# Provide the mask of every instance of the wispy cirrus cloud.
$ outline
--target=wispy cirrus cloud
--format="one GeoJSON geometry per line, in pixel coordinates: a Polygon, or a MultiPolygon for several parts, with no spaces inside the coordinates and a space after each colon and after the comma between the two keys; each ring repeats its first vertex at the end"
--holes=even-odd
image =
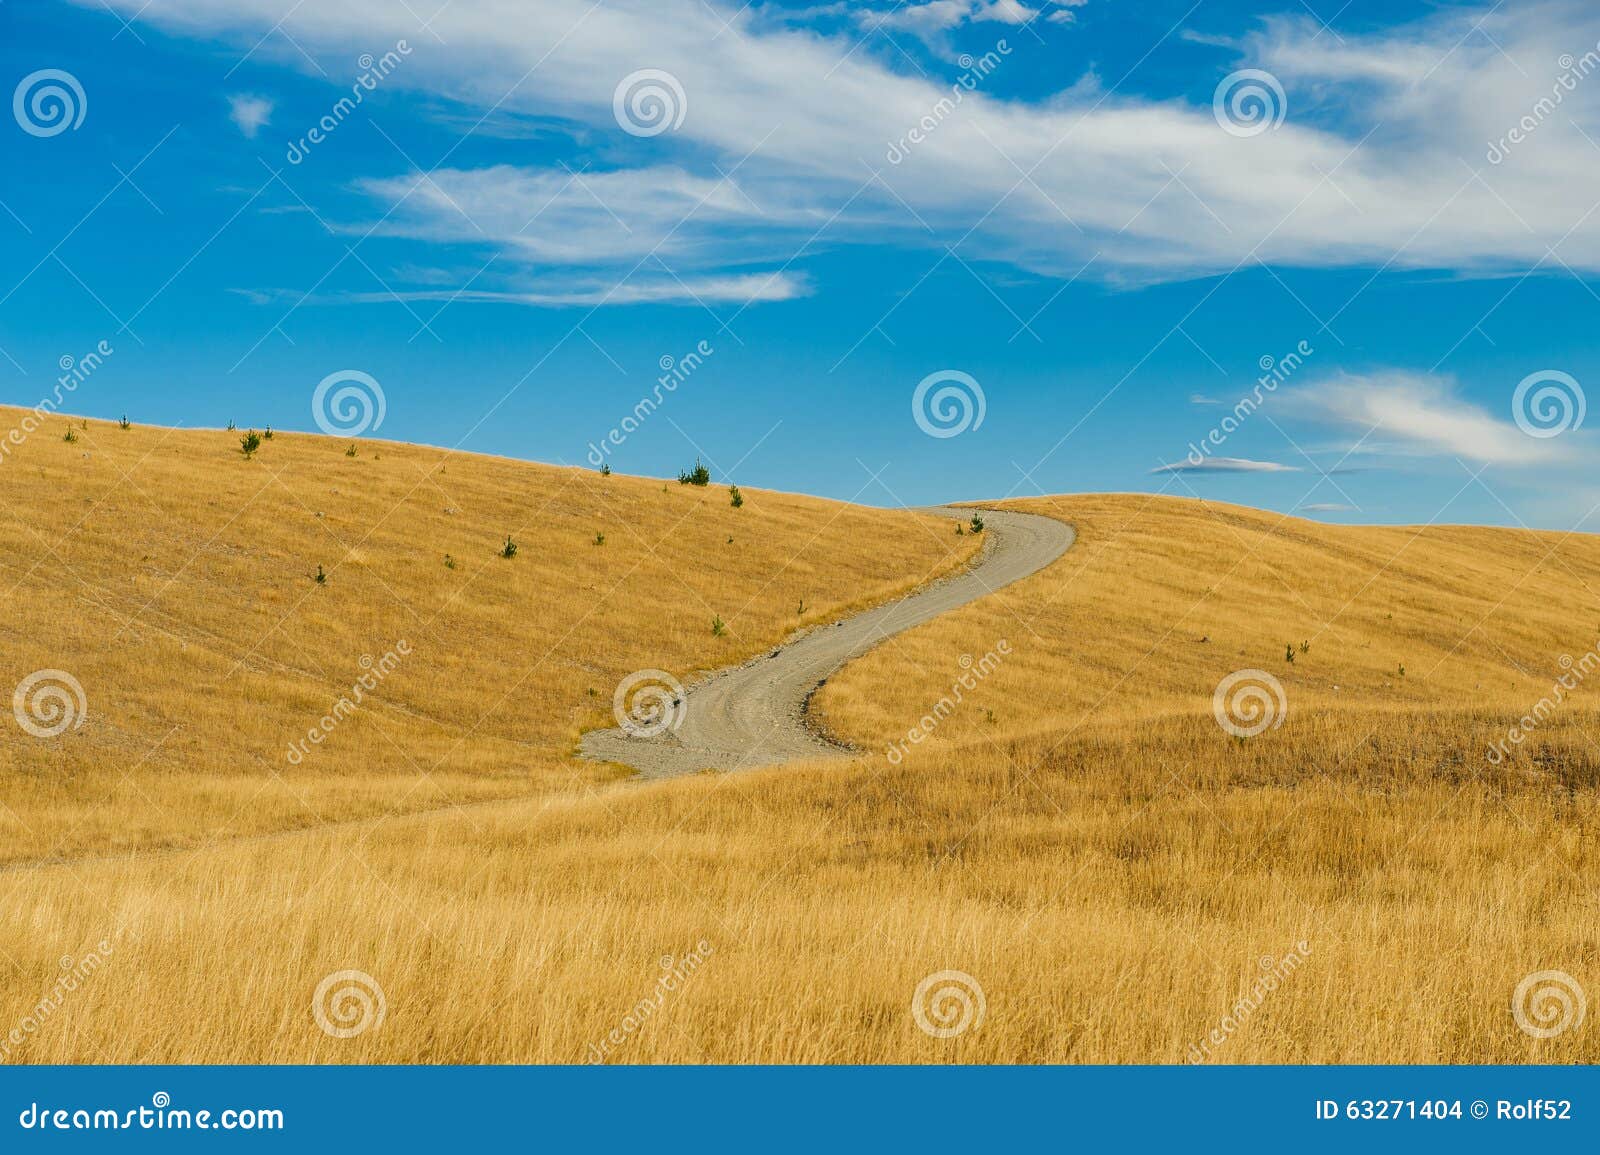
{"type": "Polygon", "coordinates": [[[1507,388],[1507,418],[1501,418],[1459,395],[1454,379],[1401,370],[1386,370],[1364,374],[1342,374],[1281,395],[1283,411],[1294,418],[1354,432],[1391,453],[1425,456],[1452,456],[1471,461],[1528,466],[1575,461],[1579,452],[1574,432],[1555,438],[1532,436],[1509,417],[1512,391],[1507,388]]]}
{"type": "MultiPolygon", "coordinates": [[[[896,55],[860,50],[861,31],[778,24],[758,9],[690,0],[548,0],[519,8],[514,22],[492,0],[454,0],[429,21],[436,38],[387,84],[459,105],[574,124],[596,142],[633,147],[612,116],[616,83],[645,64],[671,73],[687,95],[687,113],[677,130],[651,139],[652,166],[588,178],[599,197],[563,194],[557,220],[620,251],[630,246],[605,231],[611,215],[647,236],[667,217],[633,201],[642,229],[600,189],[600,183],[663,179],[675,168],[689,181],[731,183],[758,208],[742,213],[712,198],[687,225],[719,217],[702,238],[721,241],[724,261],[751,245],[788,243],[798,217],[822,227],[831,243],[962,244],[972,254],[1050,274],[1095,262],[1088,275],[1129,282],[1228,271],[1245,262],[1492,272],[1551,260],[1578,270],[1600,270],[1600,214],[1592,213],[1593,138],[1600,138],[1600,85],[1579,85],[1506,165],[1485,164],[1484,145],[1506,131],[1510,113],[1549,96],[1551,62],[1600,38],[1593,6],[1580,0],[1533,0],[1517,7],[1447,8],[1414,24],[1331,36],[1307,16],[1274,17],[1233,38],[1237,58],[1218,67],[1264,67],[1282,83],[1288,104],[1277,128],[1243,139],[1222,130],[1209,102],[1067,84],[1049,97],[1004,100],[992,84],[972,93],[899,165],[886,163],[886,149],[950,93],[950,78],[912,73],[896,55]]],[[[415,35],[415,18],[404,7],[371,0],[324,0],[283,13],[281,0],[104,0],[110,8],[183,35],[236,37],[248,46],[275,28],[332,69],[372,42],[415,35]]],[[[929,22],[981,16],[1003,29],[1029,6],[953,0],[954,7],[914,6],[929,22]]],[[[519,200],[526,181],[494,167],[456,174],[490,200],[499,181],[519,200]]],[[[549,261],[563,248],[553,229],[527,243],[512,230],[484,229],[520,252],[549,261]]],[[[411,222],[422,239],[465,240],[446,220],[456,207],[422,198],[435,219],[411,222]]],[[[407,176],[374,173],[366,187],[379,197],[407,176]]],[[[691,208],[670,184],[662,203],[691,208]]],[[[1033,38],[1017,36],[1016,53],[1033,49],[1033,38]]]]}
{"type": "Polygon", "coordinates": [[[551,307],[644,304],[746,304],[791,300],[811,294],[811,284],[805,277],[787,273],[679,277],[650,274],[618,280],[589,277],[540,278],[537,287],[517,288],[515,280],[502,288],[447,287],[311,294],[285,289],[236,289],[232,290],[256,304],[286,302],[301,305],[322,305],[403,302],[492,303],[551,307]]]}
{"type": "Polygon", "coordinates": [[[1276,462],[1233,457],[1207,457],[1197,460],[1186,460],[1174,463],[1160,465],[1148,472],[1152,474],[1221,473],[1271,473],[1302,472],[1301,468],[1276,462]]]}

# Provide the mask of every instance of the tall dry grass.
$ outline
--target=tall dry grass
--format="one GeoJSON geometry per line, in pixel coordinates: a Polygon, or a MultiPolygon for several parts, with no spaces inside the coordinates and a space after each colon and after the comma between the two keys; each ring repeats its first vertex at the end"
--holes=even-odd
{"type": "MultiPolygon", "coordinates": [[[[8,961],[0,1024],[34,1019],[12,1061],[473,1061],[774,1062],[1597,1061],[1600,1045],[1591,1020],[1543,1040],[1517,1027],[1511,994],[1529,973],[1557,969],[1596,991],[1597,719],[1582,681],[1496,765],[1484,753],[1551,688],[1565,652],[1581,670],[1600,621],[1588,592],[1600,571],[1593,539],[1477,529],[1336,529],[1236,508],[1136,497],[1082,497],[1021,504],[1074,522],[1080,544],[1046,572],[893,640],[833,678],[818,699],[831,725],[863,745],[857,759],[645,785],[591,779],[539,797],[112,861],[19,867],[0,876],[0,957],[8,961]],[[1221,676],[1248,665],[1279,678],[1288,704],[1282,725],[1239,739],[1212,718],[1212,692],[1221,676]],[[957,970],[983,990],[984,1017],[950,1039],[920,1030],[910,1007],[919,982],[957,970]],[[320,982],[358,969],[384,994],[384,1021],[349,1039],[326,1034],[312,1009],[320,982]],[[1002,637],[1011,651],[896,762],[884,754],[1002,637]],[[63,971],[105,943],[104,964],[56,1007],[37,1008],[63,971]]],[[[582,678],[553,691],[579,716],[582,678]]]]}
{"type": "MultiPolygon", "coordinates": [[[[84,725],[48,742],[0,725],[0,862],[179,845],[461,802],[571,788],[597,780],[596,770],[567,758],[581,731],[610,716],[613,687],[629,671],[658,667],[682,679],[759,652],[790,632],[900,591],[961,562],[975,547],[934,518],[746,489],[744,507],[732,509],[726,492],[363,439],[349,458],[346,440],[279,432],[246,460],[237,432],[151,429],[72,419],[77,441],[63,441],[68,418],[53,418],[0,465],[0,588],[13,611],[0,620],[0,681],[7,692],[34,670],[61,669],[81,682],[88,707],[84,725]],[[288,752],[388,656],[395,668],[295,764],[288,752]],[[508,533],[520,544],[512,561],[498,555],[508,533]]],[[[0,409],[0,429],[20,423],[22,411],[0,409]]]]}

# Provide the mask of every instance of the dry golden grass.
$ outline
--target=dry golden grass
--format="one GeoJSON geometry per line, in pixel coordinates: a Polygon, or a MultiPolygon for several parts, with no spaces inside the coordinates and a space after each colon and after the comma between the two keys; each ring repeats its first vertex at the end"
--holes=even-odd
{"type": "MultiPolygon", "coordinates": [[[[60,959],[111,946],[104,964],[14,1048],[13,1061],[583,1061],[610,1037],[608,1061],[1182,1061],[1232,1014],[1237,1021],[1206,1057],[1218,1061],[1597,1061],[1600,1043],[1593,1021],[1540,1041],[1516,1027],[1510,996],[1529,972],[1560,969],[1597,991],[1596,872],[1600,756],[1590,695],[1582,686],[1498,766],[1483,753],[1550,689],[1563,653],[1579,658],[1596,645],[1600,545],[1594,539],[1475,529],[1338,529],[1232,507],[1140,497],[1081,497],[1017,504],[1076,524],[1080,544],[1046,572],[898,638],[833,678],[819,700],[831,723],[866,749],[854,760],[653,784],[593,783],[513,801],[115,861],[20,867],[0,877],[0,957],[9,962],[0,1026],[26,1015],[61,976],[60,959]],[[1228,736],[1212,718],[1212,688],[1242,666],[1280,677],[1290,706],[1283,725],[1246,740],[1228,736]],[[972,975],[987,999],[983,1021],[949,1040],[924,1034],[909,1010],[919,980],[942,969],[972,975]],[[318,982],[346,968],[369,973],[387,999],[383,1024],[347,1040],[326,1035],[311,1012],[318,982]],[[981,657],[1005,637],[1012,652],[898,765],[882,752],[951,690],[963,653],[981,657]],[[1256,1006],[1234,1010],[1264,969],[1306,943],[1304,962],[1256,1006]],[[699,968],[648,1015],[662,964],[700,951],[699,968]]],[[[560,723],[540,732],[552,767],[583,715],[583,678],[553,687],[560,723]]],[[[722,661],[708,635],[685,660],[722,661]]]]}
{"type": "MultiPolygon", "coordinates": [[[[750,656],[793,630],[897,592],[963,560],[974,547],[937,519],[745,489],[744,508],[732,509],[726,492],[388,443],[347,441],[279,432],[246,461],[236,433],[135,428],[73,420],[76,443],[63,441],[67,418],[55,418],[8,456],[0,470],[0,583],[11,611],[0,625],[5,690],[37,669],[63,669],[81,682],[89,706],[85,725],[47,742],[0,725],[0,862],[171,846],[458,802],[571,788],[598,777],[566,757],[581,730],[608,718],[618,678],[645,666],[684,677],[750,656]],[[389,653],[400,663],[325,740],[291,765],[287,751],[389,653]],[[507,533],[521,546],[512,561],[497,556],[507,533]],[[726,621],[725,636],[712,638],[713,616],[726,621]]],[[[18,425],[23,411],[0,409],[0,430],[18,425]]]]}

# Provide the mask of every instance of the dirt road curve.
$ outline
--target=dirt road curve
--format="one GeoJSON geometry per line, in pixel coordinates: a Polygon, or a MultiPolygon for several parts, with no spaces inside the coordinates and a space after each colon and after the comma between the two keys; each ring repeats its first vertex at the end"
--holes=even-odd
{"type": "Polygon", "coordinates": [[[584,757],[633,766],[643,778],[672,777],[705,769],[732,770],[802,759],[846,755],[852,751],[826,739],[806,724],[806,708],[811,694],[835,670],[885,639],[1036,572],[1060,557],[1076,540],[1072,527],[1051,518],[1021,513],[948,507],[928,511],[964,521],[979,511],[985,521],[984,548],[977,562],[964,572],[830,626],[819,627],[772,652],[734,668],[721,671],[689,688],[679,708],[681,722],[675,730],[644,739],[618,729],[589,732],[580,744],[584,757]]]}

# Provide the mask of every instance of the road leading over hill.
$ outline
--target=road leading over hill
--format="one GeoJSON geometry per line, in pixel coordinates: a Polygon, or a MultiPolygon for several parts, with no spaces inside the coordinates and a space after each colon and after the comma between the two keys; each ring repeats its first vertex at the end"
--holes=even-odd
{"type": "Polygon", "coordinates": [[[834,671],[887,638],[996,591],[1051,564],[1075,542],[1073,528],[1049,517],[1007,511],[944,507],[928,511],[964,521],[979,512],[985,523],[984,548],[977,562],[963,572],[832,625],[815,628],[794,641],[745,664],[719,672],[689,688],[677,709],[683,715],[677,728],[652,737],[637,737],[619,728],[589,732],[581,742],[584,757],[632,766],[645,778],[673,777],[706,769],[734,770],[795,760],[849,755],[852,750],[827,740],[807,724],[806,712],[811,695],[834,671]]]}

